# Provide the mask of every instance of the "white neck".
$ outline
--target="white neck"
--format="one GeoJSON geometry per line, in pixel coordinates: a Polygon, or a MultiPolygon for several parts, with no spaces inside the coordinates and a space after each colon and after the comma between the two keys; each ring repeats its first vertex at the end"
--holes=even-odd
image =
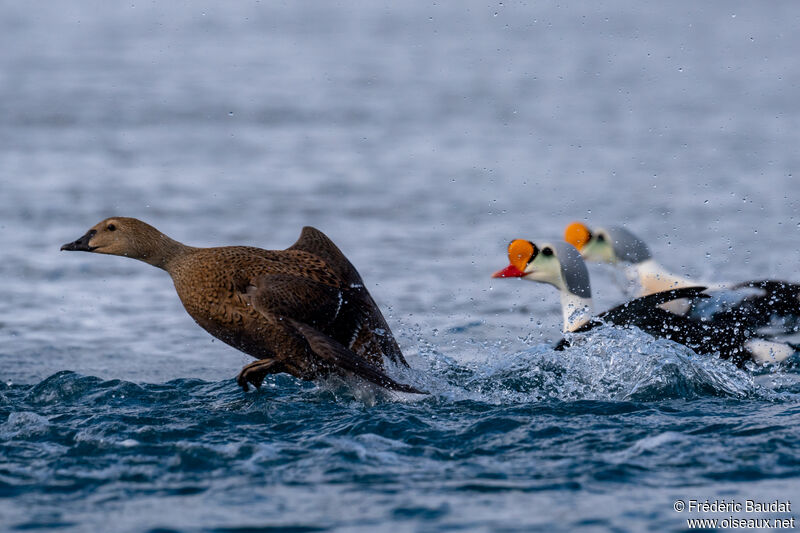
{"type": "Polygon", "coordinates": [[[626,270],[627,275],[639,284],[639,295],[644,296],[663,291],[699,285],[703,283],[670,273],[652,259],[628,266],[626,270]]]}
{"type": "MultiPolygon", "coordinates": [[[[628,278],[638,284],[638,296],[644,296],[663,291],[681,288],[701,285],[713,290],[726,289],[726,284],[712,284],[693,280],[670,273],[652,259],[626,267],[626,274],[628,278]]],[[[682,315],[687,313],[691,304],[688,299],[678,299],[659,306],[675,314],[682,315]]]]}
{"type": "Polygon", "coordinates": [[[592,298],[582,298],[566,290],[560,290],[563,321],[563,328],[564,332],[569,332],[574,331],[587,323],[593,314],[592,298]]]}

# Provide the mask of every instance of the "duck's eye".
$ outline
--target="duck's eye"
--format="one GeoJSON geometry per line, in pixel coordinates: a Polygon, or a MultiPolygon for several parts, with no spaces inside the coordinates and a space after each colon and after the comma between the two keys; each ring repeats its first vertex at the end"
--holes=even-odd
{"type": "Polygon", "coordinates": [[[596,238],[598,242],[605,242],[606,239],[605,238],[604,234],[600,233],[602,234],[598,234],[596,238]]]}
{"type": "Polygon", "coordinates": [[[542,249],[542,254],[545,256],[551,256],[553,255],[553,251],[550,247],[546,247],[542,249]]]}
{"type": "Polygon", "coordinates": [[[113,224],[108,224],[107,229],[109,231],[115,231],[117,229],[115,225],[113,224]]]}

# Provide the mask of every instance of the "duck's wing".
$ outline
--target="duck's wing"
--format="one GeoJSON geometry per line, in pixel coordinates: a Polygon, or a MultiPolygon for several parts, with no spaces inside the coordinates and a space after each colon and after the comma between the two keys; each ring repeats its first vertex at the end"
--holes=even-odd
{"type": "MultiPolygon", "coordinates": [[[[583,333],[605,324],[611,324],[619,326],[635,326],[654,336],[671,338],[677,342],[688,345],[697,344],[694,340],[703,338],[705,332],[698,323],[694,323],[683,317],[674,314],[659,307],[660,305],[677,299],[688,298],[705,298],[709,296],[703,292],[707,287],[697,286],[669,290],[637,298],[599,314],[577,329],[573,333],[583,333]]],[[[570,345],[570,341],[564,338],[554,346],[554,350],[562,350],[570,345]]]]}
{"type": "Polygon", "coordinates": [[[253,276],[246,287],[243,295],[247,303],[263,315],[289,317],[320,327],[326,326],[341,308],[341,290],[337,287],[298,275],[279,273],[253,276]]]}
{"type": "Polygon", "coordinates": [[[349,332],[350,336],[346,337],[337,336],[342,343],[362,357],[369,358],[377,354],[381,354],[397,364],[408,365],[382,313],[364,285],[363,280],[355,268],[334,243],[323,233],[315,228],[308,226],[303,228],[298,241],[287,249],[303,251],[315,255],[324,261],[338,278],[342,280],[341,290],[342,306],[336,318],[337,330],[349,332]]]}
{"type": "Polygon", "coordinates": [[[402,355],[387,327],[384,331],[375,331],[375,317],[364,311],[359,314],[359,294],[355,294],[354,303],[350,301],[353,289],[341,289],[301,277],[283,274],[255,276],[247,287],[244,296],[247,303],[263,317],[265,327],[282,327],[286,324],[293,324],[293,329],[302,333],[314,353],[331,363],[334,355],[348,354],[349,360],[342,359],[337,366],[356,372],[351,367],[364,369],[364,378],[372,381],[370,368],[380,372],[383,355],[402,355]],[[336,346],[323,352],[314,348],[324,345],[323,336],[336,346]],[[317,331],[316,335],[310,336],[310,330],[317,331]]]}
{"type": "Polygon", "coordinates": [[[361,277],[355,268],[335,244],[321,231],[311,226],[307,226],[302,229],[301,234],[297,241],[286,250],[297,250],[306,252],[316,256],[325,261],[331,270],[347,285],[354,284],[363,284],[361,277]]]}
{"type": "Polygon", "coordinates": [[[369,359],[380,355],[388,357],[393,363],[409,367],[386,321],[371,296],[363,285],[347,287],[342,292],[343,304],[334,324],[337,331],[348,332],[348,336],[342,338],[347,347],[363,357],[369,359]]]}
{"type": "Polygon", "coordinates": [[[312,352],[330,365],[346,370],[366,380],[388,389],[402,392],[422,394],[427,394],[412,386],[400,383],[389,377],[379,368],[347,348],[332,338],[307,324],[287,318],[286,322],[304,337],[312,352]]]}
{"type": "Polygon", "coordinates": [[[730,359],[740,367],[750,356],[745,345],[753,333],[735,324],[697,321],[676,315],[657,306],[679,298],[697,299],[710,297],[704,292],[705,288],[697,286],[671,290],[642,297],[607,311],[600,318],[618,325],[633,325],[656,337],[669,339],[686,346],[701,354],[717,354],[723,359],[730,359]]]}
{"type": "Polygon", "coordinates": [[[694,321],[661,308],[660,305],[680,298],[696,299],[709,297],[704,291],[706,287],[698,286],[664,291],[638,298],[604,312],[596,317],[601,323],[610,323],[622,326],[635,326],[657,338],[666,338],[687,346],[700,353],[719,353],[724,358],[728,358],[739,351],[746,339],[745,333],[733,327],[723,326],[694,321]]]}
{"type": "Polygon", "coordinates": [[[678,299],[708,298],[709,296],[703,292],[707,288],[703,286],[696,286],[669,290],[660,292],[637,298],[599,314],[596,318],[601,322],[608,322],[618,325],[639,325],[639,323],[662,319],[664,316],[659,305],[678,299]]]}
{"type": "Polygon", "coordinates": [[[800,317],[800,284],[793,283],[777,280],[753,280],[734,285],[732,289],[758,289],[762,293],[746,296],[729,308],[713,314],[712,319],[716,322],[737,322],[746,327],[757,329],[768,325],[773,316],[789,319],[786,323],[786,332],[796,332],[797,321],[800,317]]]}
{"type": "Polygon", "coordinates": [[[763,289],[768,295],[771,294],[778,296],[788,295],[796,299],[800,291],[800,284],[779,280],[753,280],[739,283],[732,286],[733,289],[750,288],[763,289]]]}
{"type": "MultiPolygon", "coordinates": [[[[753,337],[753,331],[743,327],[738,322],[722,323],[715,321],[697,321],[676,315],[657,306],[678,298],[707,298],[704,287],[689,287],[657,293],[636,299],[605,312],[595,317],[578,331],[587,331],[607,322],[622,326],[635,326],[656,337],[669,339],[686,346],[701,354],[718,354],[720,358],[730,360],[741,368],[753,356],[748,343],[753,337]]],[[[554,349],[562,349],[570,344],[565,338],[554,349]]]]}

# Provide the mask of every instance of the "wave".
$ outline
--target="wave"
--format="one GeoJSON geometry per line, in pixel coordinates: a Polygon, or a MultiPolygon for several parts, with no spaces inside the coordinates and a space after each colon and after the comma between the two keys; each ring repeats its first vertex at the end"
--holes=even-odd
{"type": "MultiPolygon", "coordinates": [[[[571,347],[557,352],[548,345],[538,344],[517,353],[503,353],[492,347],[484,348],[481,356],[465,364],[438,352],[434,345],[425,344],[413,359],[416,369],[390,368],[393,377],[428,391],[438,401],[453,402],[468,400],[498,405],[557,400],[569,402],[583,400],[652,402],[661,400],[709,397],[747,398],[771,400],[800,393],[800,381],[795,366],[761,368],[754,371],[738,369],[730,363],[711,356],[702,356],[679,344],[663,339],[656,339],[638,330],[605,326],[584,335],[573,335],[571,347]]],[[[389,392],[357,381],[332,378],[315,384],[301,381],[285,375],[269,376],[259,392],[243,395],[232,379],[212,383],[198,379],[180,379],[161,384],[139,384],[117,379],[107,380],[62,370],[33,386],[0,386],[0,406],[20,401],[32,408],[60,404],[156,407],[161,405],[211,401],[229,408],[241,408],[261,398],[275,399],[287,394],[297,399],[342,402],[354,401],[368,405],[384,401],[424,401],[429,397],[389,392]],[[9,399],[13,391],[22,398],[9,399]]]]}
{"type": "Polygon", "coordinates": [[[417,369],[391,369],[394,376],[430,391],[431,395],[411,400],[338,379],[315,384],[282,375],[268,377],[260,391],[244,394],[233,380],[180,379],[158,384],[108,380],[62,370],[34,385],[0,384],[0,440],[7,460],[0,472],[0,500],[34,498],[41,491],[93,513],[95,502],[197,497],[198,505],[219,506],[219,495],[238,490],[224,502],[254,503],[252,492],[264,489],[292,495],[299,484],[314,488],[383,485],[386,491],[429,486],[445,493],[574,490],[584,481],[603,483],[607,476],[637,484],[642,480],[661,480],[659,473],[676,448],[682,452],[680,471],[668,475],[685,476],[684,464],[695,464],[695,480],[709,472],[726,477],[740,474],[728,448],[718,445],[716,434],[739,435],[739,455],[748,458],[761,449],[778,450],[758,475],[796,475],[796,463],[780,463],[779,457],[795,456],[796,429],[790,422],[796,407],[798,375],[783,369],[770,374],[750,373],[712,357],[700,357],[681,346],[634,330],[604,328],[585,336],[575,336],[572,347],[560,353],[541,343],[516,353],[483,348],[480,360],[459,363],[437,352],[433,344],[412,358],[417,369]],[[768,420],[753,418],[752,403],[765,404],[762,411],[779,414],[768,420]],[[614,431],[608,432],[609,415],[624,415],[614,431]],[[675,405],[693,400],[691,411],[704,416],[684,417],[687,410],[675,405]],[[711,425],[704,417],[726,412],[711,425]]]}

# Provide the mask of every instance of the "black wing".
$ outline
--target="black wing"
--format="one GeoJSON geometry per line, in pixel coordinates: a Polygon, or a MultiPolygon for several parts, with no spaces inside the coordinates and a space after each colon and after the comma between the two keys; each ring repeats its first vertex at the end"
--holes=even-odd
{"type": "Polygon", "coordinates": [[[787,333],[795,333],[800,325],[800,284],[791,283],[777,280],[759,280],[740,283],[731,288],[736,289],[744,289],[749,288],[762,290],[762,294],[750,295],[743,298],[734,305],[713,314],[711,318],[715,323],[735,323],[754,332],[760,328],[768,325],[773,317],[784,319],[784,325],[787,333]]]}
{"type": "Polygon", "coordinates": [[[707,288],[702,286],[696,286],[669,290],[660,292],[637,298],[600,314],[596,317],[602,322],[608,322],[618,325],[637,325],[663,321],[665,311],[658,306],[677,299],[683,299],[708,298],[709,296],[703,292],[707,288]]]}
{"type": "MultiPolygon", "coordinates": [[[[673,330],[677,326],[693,325],[688,320],[658,307],[660,305],[676,299],[686,298],[709,297],[703,292],[707,287],[697,286],[664,291],[637,298],[593,317],[585,324],[573,332],[578,333],[586,332],[605,324],[611,324],[621,326],[636,326],[650,334],[659,337],[664,337],[667,330],[673,330]]],[[[553,348],[559,352],[570,345],[570,341],[563,337],[553,348]]]]}
{"type": "MultiPolygon", "coordinates": [[[[654,337],[666,338],[687,346],[699,353],[710,354],[716,353],[723,359],[732,359],[740,366],[751,356],[744,348],[744,344],[750,335],[745,329],[695,321],[688,318],[674,314],[659,307],[660,305],[676,299],[687,298],[693,299],[709,297],[703,292],[705,287],[698,286],[669,290],[638,298],[609,310],[599,315],[580,328],[575,332],[585,332],[603,324],[612,324],[620,326],[636,326],[654,337]]],[[[569,345],[569,341],[564,339],[556,345],[555,349],[562,350],[569,345]]]]}

